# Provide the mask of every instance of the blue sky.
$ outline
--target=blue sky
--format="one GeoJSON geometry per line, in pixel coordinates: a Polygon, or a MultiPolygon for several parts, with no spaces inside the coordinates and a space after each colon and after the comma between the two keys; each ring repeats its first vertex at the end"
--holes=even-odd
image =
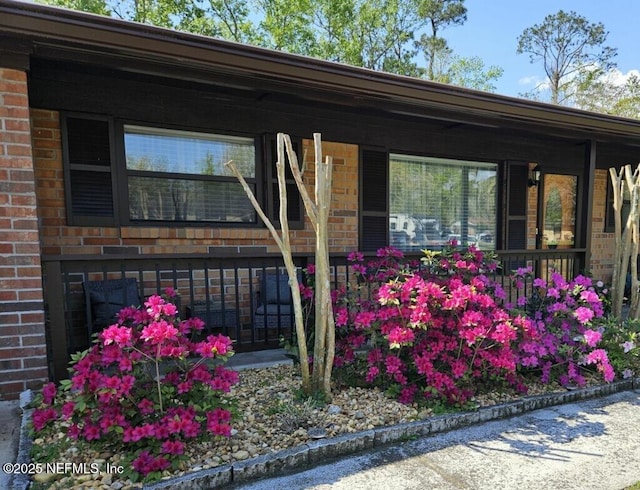
{"type": "Polygon", "coordinates": [[[448,41],[455,54],[465,57],[478,56],[483,59],[485,66],[498,65],[504,69],[504,74],[496,84],[498,94],[514,96],[532,89],[535,85],[534,79],[540,80],[545,76],[541,64],[530,64],[528,54],[516,55],[517,39],[524,29],[533,25],[542,23],[546,15],[556,13],[560,10],[573,11],[585,17],[591,22],[602,22],[609,33],[606,44],[618,49],[617,64],[622,73],[640,69],[640,0],[539,0],[535,1],[515,0],[466,0],[467,14],[467,22],[461,26],[449,27],[441,33],[448,41]]]}

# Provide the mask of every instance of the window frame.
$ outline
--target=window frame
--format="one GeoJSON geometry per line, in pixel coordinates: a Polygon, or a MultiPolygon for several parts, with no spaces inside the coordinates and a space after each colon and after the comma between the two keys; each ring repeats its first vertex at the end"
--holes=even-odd
{"type": "Polygon", "coordinates": [[[214,221],[204,220],[197,221],[153,220],[131,219],[129,205],[129,176],[133,176],[157,178],[161,175],[167,179],[175,179],[195,181],[239,183],[235,176],[206,176],[195,174],[130,170],[126,166],[125,126],[131,126],[168,131],[190,132],[203,134],[246,138],[252,140],[254,145],[255,172],[252,178],[244,177],[248,184],[254,186],[254,191],[258,202],[263,202],[262,180],[263,164],[261,157],[262,152],[260,138],[255,135],[183,126],[161,124],[121,119],[116,121],[117,147],[117,169],[118,181],[123,183],[117,188],[117,204],[122,226],[159,226],[182,227],[249,228],[256,228],[261,227],[262,223],[256,212],[255,222],[214,221]]]}
{"type": "MultiPolygon", "coordinates": [[[[387,207],[386,211],[388,228],[391,230],[391,199],[390,195],[391,191],[391,161],[394,156],[421,159],[448,160],[459,164],[484,164],[493,166],[493,170],[495,173],[496,184],[495,199],[494,250],[497,250],[502,236],[501,209],[500,205],[501,201],[503,175],[500,162],[495,160],[479,159],[470,160],[466,157],[456,156],[448,154],[446,155],[392,149],[387,151],[387,207]]],[[[389,231],[386,244],[391,245],[391,235],[389,231]]],[[[459,166],[469,168],[464,165],[459,166]]]]}
{"type": "Polygon", "coordinates": [[[269,162],[265,161],[262,135],[172,124],[164,124],[146,121],[118,118],[106,115],[71,112],[60,112],[61,141],[67,224],[71,226],[90,226],[113,227],[127,226],[144,227],[170,227],[174,228],[197,227],[228,228],[263,228],[264,225],[257,214],[254,222],[210,221],[141,220],[129,218],[129,176],[131,171],[137,175],[158,178],[159,174],[167,178],[179,178],[185,180],[232,182],[238,182],[236,176],[216,176],[212,177],[193,174],[144,172],[126,169],[125,138],[125,126],[132,126],[170,131],[177,131],[246,138],[252,139],[254,147],[255,169],[254,178],[245,178],[249,184],[254,186],[256,198],[267,210],[272,203],[267,202],[268,195],[265,191],[265,169],[269,162]],[[104,121],[108,124],[110,159],[108,170],[71,163],[69,152],[69,134],[67,123],[69,118],[104,121]],[[73,170],[85,170],[110,173],[112,189],[111,202],[113,217],[74,215],[71,187],[71,174],[73,170]]]}

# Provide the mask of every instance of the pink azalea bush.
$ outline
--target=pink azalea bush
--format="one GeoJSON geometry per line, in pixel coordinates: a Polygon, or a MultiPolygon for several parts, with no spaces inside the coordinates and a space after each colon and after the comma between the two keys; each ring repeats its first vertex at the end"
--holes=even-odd
{"type": "Polygon", "coordinates": [[[523,367],[537,367],[542,369],[541,380],[548,383],[554,372],[563,386],[572,383],[582,386],[586,382],[579,366],[594,365],[602,375],[605,381],[609,382],[614,379],[615,373],[605,350],[596,348],[601,341],[604,327],[598,326],[603,322],[604,306],[602,298],[590,278],[581,275],[570,281],[566,281],[562,275],[553,272],[549,283],[541,279],[533,279],[530,268],[516,270],[514,277],[514,285],[520,289],[526,281],[532,281],[535,291],[531,298],[524,298],[520,306],[526,310],[531,319],[531,336],[520,344],[520,361],[523,367]]]}
{"type": "MultiPolygon", "coordinates": [[[[421,264],[403,262],[402,253],[392,248],[381,249],[376,259],[366,263],[361,253],[350,254],[351,268],[358,276],[362,287],[356,291],[343,289],[334,293],[334,309],[338,341],[335,369],[357,366],[364,383],[385,387],[402,402],[429,401],[457,405],[465,404],[485,383],[505,382],[522,391],[527,391],[521,372],[539,369],[543,381],[551,381],[551,374],[563,369],[559,382],[584,384],[579,368],[594,364],[608,382],[614,377],[604,350],[596,348],[602,333],[596,328],[591,328],[592,322],[602,316],[602,306],[588,279],[583,277],[565,285],[555,275],[550,294],[559,296],[552,302],[542,302],[539,309],[531,314],[525,309],[526,300],[520,301],[518,310],[506,302],[506,293],[490,276],[499,266],[495,258],[472,247],[461,249],[451,244],[441,252],[426,252],[421,264]]],[[[541,294],[546,294],[541,281],[535,280],[541,294]]],[[[521,273],[515,282],[519,284],[525,280],[521,273]]]]}
{"type": "Polygon", "coordinates": [[[224,361],[233,354],[230,338],[220,335],[210,335],[200,342],[190,340],[191,334],[202,330],[204,323],[198,317],[180,321],[176,307],[170,300],[174,290],[168,289],[165,296],[151,296],[141,308],[127,307],[120,311],[117,322],[100,332],[93,347],[75,357],[70,379],[61,383],[63,393],[58,394],[56,386],[52,382],[43,387],[41,406],[33,412],[33,428],[36,433],[47,430],[54,421],[61,421],[68,437],[98,444],[126,454],[135,472],[149,479],[158,478],[163,470],[178,468],[186,446],[190,441],[230,435],[233,403],[226,394],[238,379],[237,373],[205,361],[216,359],[224,361]]]}

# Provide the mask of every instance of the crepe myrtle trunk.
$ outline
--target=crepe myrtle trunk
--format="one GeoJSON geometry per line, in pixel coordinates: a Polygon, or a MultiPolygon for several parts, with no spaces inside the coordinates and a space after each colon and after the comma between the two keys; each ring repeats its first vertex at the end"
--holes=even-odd
{"type": "Polygon", "coordinates": [[[277,160],[276,164],[280,204],[279,216],[281,229],[279,233],[263,211],[251,189],[233,163],[228,161],[227,165],[238,179],[256,211],[271,233],[283,257],[288,275],[293,300],[296,336],[298,347],[302,380],[302,389],[308,396],[321,396],[326,400],[331,400],[331,380],[335,349],[335,326],[331,300],[330,287],[328,232],[328,221],[331,197],[332,175],[332,157],[322,158],[321,134],[314,133],[315,175],[315,191],[312,199],[303,180],[303,171],[300,167],[298,157],[293,149],[289,135],[278,133],[277,138],[277,160]],[[285,167],[287,159],[304,204],[307,215],[314,230],[316,239],[315,256],[315,313],[313,361],[313,370],[310,365],[298,277],[292,256],[289,228],[287,217],[287,200],[285,167]]]}
{"type": "Polygon", "coordinates": [[[640,318],[640,282],[638,278],[638,257],[640,250],[640,163],[633,172],[631,165],[626,165],[619,170],[615,168],[609,168],[613,190],[613,200],[615,231],[615,245],[612,284],[612,314],[617,318],[622,318],[622,307],[627,286],[630,286],[629,310],[628,318],[640,318]],[[624,202],[628,202],[629,212],[625,220],[623,218],[623,206],[624,202]]]}

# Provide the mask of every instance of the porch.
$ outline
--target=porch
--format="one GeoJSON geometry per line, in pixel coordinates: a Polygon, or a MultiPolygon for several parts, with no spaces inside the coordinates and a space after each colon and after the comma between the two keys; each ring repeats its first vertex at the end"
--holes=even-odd
{"type": "MultiPolygon", "coordinates": [[[[257,314],[266,294],[263,278],[274,273],[277,281],[268,287],[283,291],[288,287],[282,278],[286,273],[280,255],[220,255],[173,254],[169,255],[60,256],[43,258],[46,324],[49,370],[53,379],[65,378],[70,355],[89,346],[93,319],[86,287],[89,282],[130,279],[142,299],[171,287],[177,291],[180,317],[197,316],[206,322],[206,333],[221,333],[232,338],[236,352],[243,352],[278,348],[280,336],[289,337],[293,334],[293,319],[289,305],[281,302],[270,305],[277,314],[269,321],[257,314]]],[[[511,250],[498,252],[501,265],[495,277],[512,296],[509,300],[514,301],[516,292],[511,290],[509,277],[512,271],[520,267],[532,267],[537,277],[548,278],[552,272],[558,272],[570,279],[585,269],[586,249],[545,249],[541,250],[511,250]]],[[[352,267],[345,254],[333,254],[331,258],[333,287],[355,285],[352,267]]],[[[313,255],[295,255],[295,264],[302,269],[313,261],[313,255]]],[[[532,285],[528,284],[522,294],[530,295],[532,285]]],[[[409,257],[419,258],[419,254],[409,257]]]]}

